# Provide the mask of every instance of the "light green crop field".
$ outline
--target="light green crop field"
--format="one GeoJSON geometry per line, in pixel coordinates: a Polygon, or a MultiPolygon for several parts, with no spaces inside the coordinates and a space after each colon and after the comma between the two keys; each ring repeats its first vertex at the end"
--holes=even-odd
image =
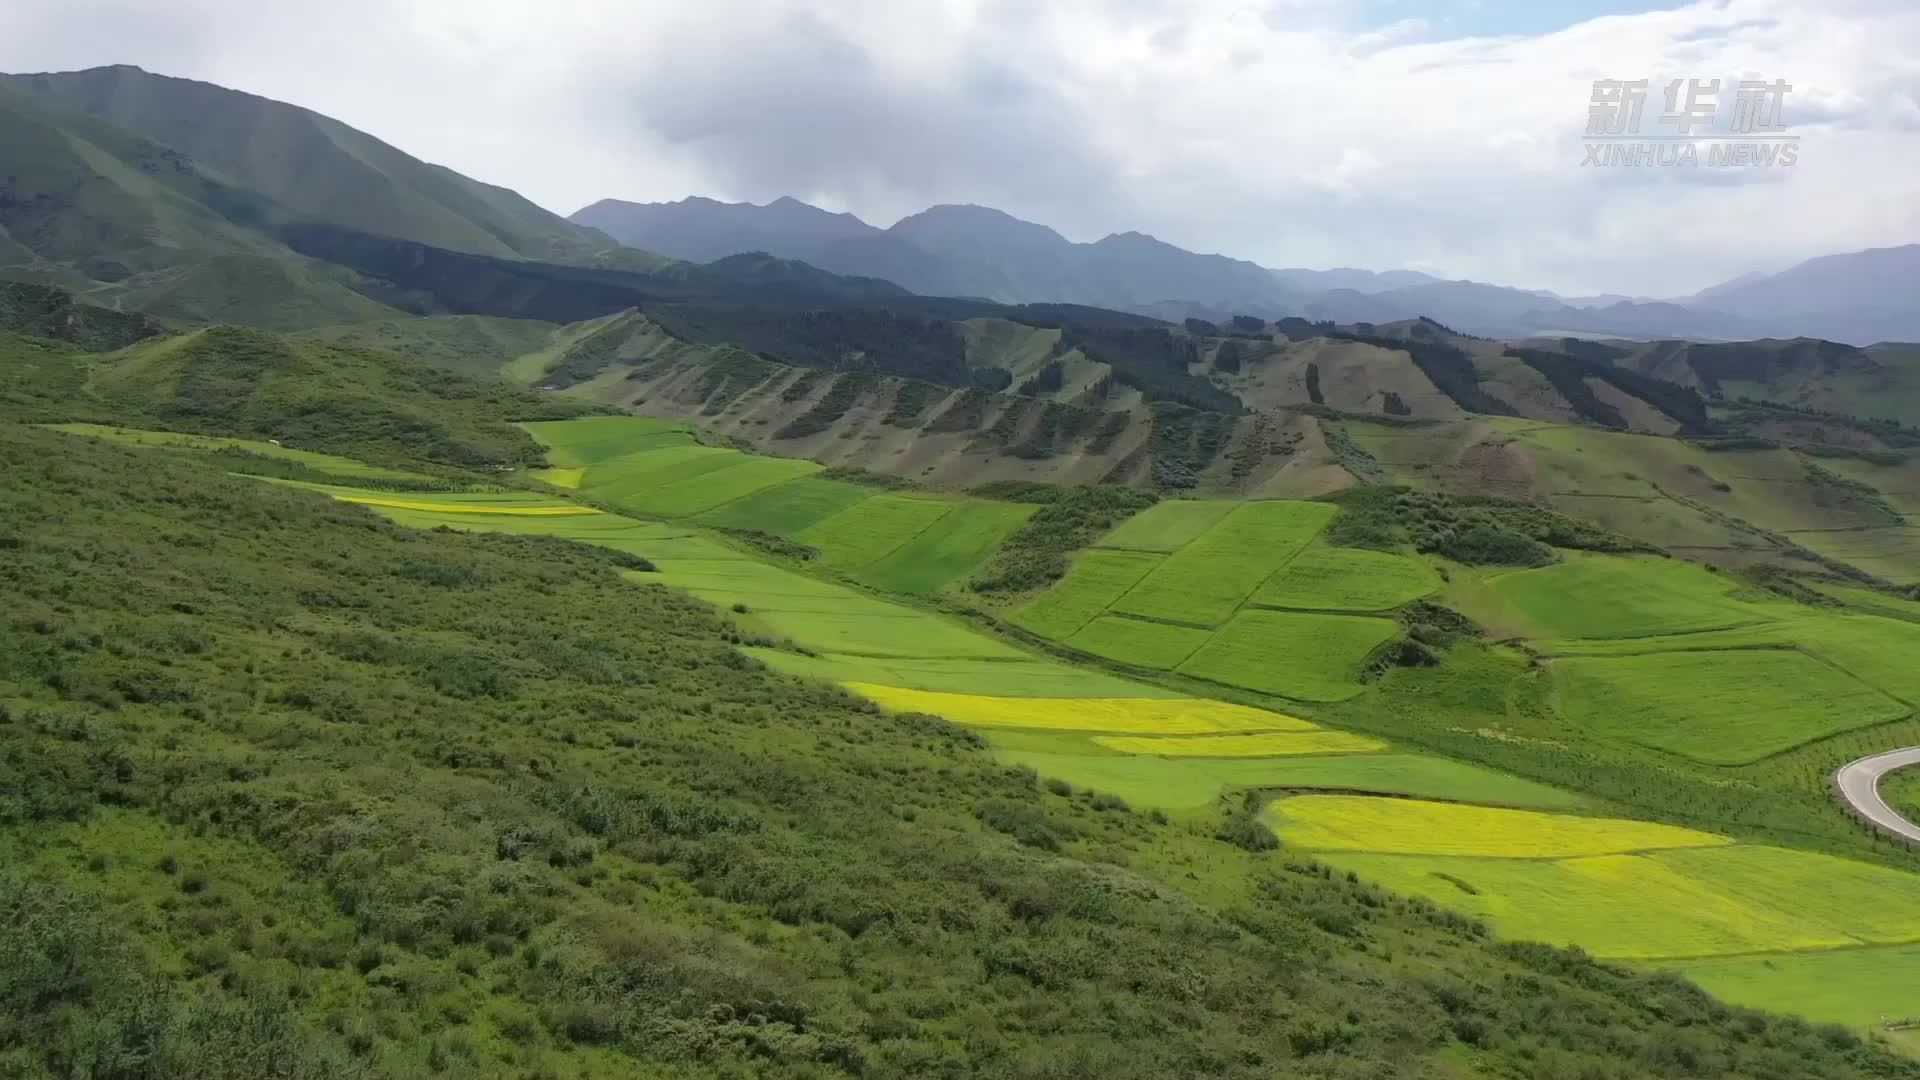
{"type": "Polygon", "coordinates": [[[1920,1016],[1920,982],[1913,973],[1920,970],[1920,945],[1907,945],[1709,958],[1667,965],[1717,997],[1732,1004],[1800,1015],[1817,1022],[1837,1023],[1859,1028],[1888,1017],[1899,1019],[1920,1016]]]}
{"type": "Polygon", "coordinates": [[[910,594],[931,594],[971,573],[991,556],[1009,536],[1040,508],[1036,505],[974,500],[952,502],[949,512],[937,519],[937,526],[927,528],[891,552],[858,570],[857,579],[882,590],[910,594]]]}
{"type": "Polygon", "coordinates": [[[1256,591],[1248,603],[1266,607],[1365,612],[1391,609],[1436,591],[1442,584],[1437,574],[1422,561],[1402,555],[1361,549],[1323,547],[1304,550],[1256,591]]]}
{"type": "Polygon", "coordinates": [[[1165,670],[1174,669],[1211,637],[1211,631],[1105,614],[1095,619],[1066,641],[1068,646],[1105,658],[1142,667],[1165,670]]]}
{"type": "Polygon", "coordinates": [[[810,461],[758,456],[742,455],[738,461],[711,472],[663,485],[652,490],[645,497],[647,507],[651,512],[665,516],[688,516],[698,514],[776,486],[805,477],[822,470],[822,466],[810,461]]]}
{"type": "Polygon", "coordinates": [[[1212,627],[1226,620],[1270,575],[1290,561],[1331,519],[1337,509],[1330,504],[1288,501],[1265,501],[1240,504],[1205,533],[1171,555],[1112,606],[1114,611],[1212,627]]]}
{"type": "Polygon", "coordinates": [[[1078,786],[1115,794],[1138,806],[1176,810],[1207,806],[1224,791],[1243,788],[1368,790],[1438,799],[1486,798],[1519,805],[1554,807],[1579,805],[1576,796],[1468,765],[1411,754],[1356,754],[1299,756],[1287,758],[1169,758],[1096,751],[1083,736],[1033,736],[1028,732],[988,730],[987,735],[1000,757],[1078,786]]]}
{"type": "Polygon", "coordinates": [[[1093,737],[1092,741],[1100,747],[1122,753],[1168,757],[1241,758],[1262,758],[1298,755],[1341,755],[1374,753],[1386,750],[1386,744],[1369,737],[1342,731],[1321,729],[1309,731],[1288,731],[1245,734],[1163,736],[1155,735],[1106,735],[1093,737]]]}
{"type": "Polygon", "coordinates": [[[1070,638],[1103,612],[1164,560],[1164,555],[1096,549],[1084,552],[1076,558],[1063,578],[1012,615],[1014,623],[1036,634],[1057,640],[1070,638]]]}
{"type": "Polygon", "coordinates": [[[1717,652],[1693,651],[1599,658],[1580,657],[1555,661],[1552,668],[1558,706],[1569,721],[1587,729],[1710,764],[1732,765],[1749,763],[1825,736],[1900,718],[1911,710],[1873,687],[1818,660],[1795,651],[1754,649],[1717,652]]]}
{"type": "Polygon", "coordinates": [[[686,424],[679,421],[633,416],[609,416],[560,421],[531,422],[518,425],[548,449],[549,460],[559,468],[587,468],[614,458],[671,445],[691,444],[694,438],[686,424]]]}
{"type": "Polygon", "coordinates": [[[1920,600],[1909,600],[1887,593],[1861,587],[1827,582],[1813,583],[1815,589],[1852,607],[1871,613],[1912,620],[1920,621],[1920,600]]]}
{"type": "Polygon", "coordinates": [[[1214,681],[1307,701],[1339,701],[1353,696],[1363,689],[1357,680],[1367,655],[1400,632],[1397,624],[1391,619],[1249,609],[1239,613],[1178,668],[1179,672],[1214,681]]]}
{"type": "Polygon", "coordinates": [[[715,508],[699,516],[699,523],[715,527],[757,531],[782,536],[790,536],[874,496],[876,489],[815,476],[789,481],[715,508]]]}
{"type": "Polygon", "coordinates": [[[1232,512],[1239,503],[1227,500],[1198,501],[1194,500],[1164,500],[1126,520],[1098,541],[1097,547],[1170,553],[1198,538],[1232,512]]]}
{"type": "Polygon", "coordinates": [[[1920,527],[1909,525],[1853,531],[1802,531],[1788,534],[1793,541],[1822,555],[1845,562],[1896,584],[1920,583],[1920,527]]]}
{"type": "Polygon", "coordinates": [[[1486,586],[1542,638],[1612,638],[1649,637],[1726,628],[1763,621],[1765,614],[1730,599],[1736,583],[1694,564],[1652,556],[1584,556],[1542,568],[1488,576],[1486,586]]]}
{"type": "Polygon", "coordinates": [[[812,657],[758,646],[743,650],[783,673],[838,683],[866,683],[941,693],[972,693],[986,690],[999,696],[1050,698],[1087,697],[1176,698],[1182,696],[1170,690],[1129,681],[1098,671],[1042,660],[895,658],[823,653],[812,657]]]}
{"type": "Polygon", "coordinates": [[[955,504],[949,501],[892,494],[878,494],[795,534],[792,539],[819,550],[823,563],[836,569],[852,570],[874,562],[910,541],[947,515],[955,504]]]}
{"type": "Polygon", "coordinates": [[[65,433],[89,436],[129,446],[198,451],[238,450],[291,462],[350,481],[368,479],[413,482],[431,481],[436,479],[419,473],[382,467],[339,456],[285,447],[271,442],[137,429],[84,423],[43,425],[65,433]]]}
{"type": "Polygon", "coordinates": [[[740,452],[724,448],[699,445],[687,445],[647,451],[615,458],[587,470],[581,479],[580,488],[582,492],[626,511],[643,514],[653,513],[652,495],[658,490],[672,484],[728,468],[740,462],[744,456],[740,452]]]}
{"type": "Polygon", "coordinates": [[[1827,947],[1849,944],[1845,936],[1761,904],[1749,903],[1638,855],[1609,855],[1546,860],[1334,853],[1315,857],[1396,892],[1425,897],[1443,906],[1485,920],[1504,937],[1581,947],[1602,958],[1634,960],[1827,947]]]}
{"type": "Polygon", "coordinates": [[[1881,944],[1920,941],[1920,876],[1852,860],[1791,849],[1743,844],[1724,848],[1664,852],[1652,857],[1673,870],[1752,901],[1757,901],[1841,933],[1858,942],[1881,944]]]}

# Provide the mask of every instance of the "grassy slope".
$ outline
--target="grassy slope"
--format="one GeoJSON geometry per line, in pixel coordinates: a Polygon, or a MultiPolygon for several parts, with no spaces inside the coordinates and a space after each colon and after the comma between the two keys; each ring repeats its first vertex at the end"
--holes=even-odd
{"type": "Polygon", "coordinates": [[[42,109],[5,88],[0,88],[0,156],[9,162],[11,196],[0,223],[15,243],[33,251],[33,261],[4,268],[7,275],[73,286],[90,302],[194,321],[242,320],[278,328],[391,316],[392,310],[355,292],[347,273],[298,257],[252,227],[270,223],[281,210],[257,195],[232,189],[179,154],[93,118],[42,109]]]}
{"type": "Polygon", "coordinates": [[[208,1076],[521,1074],[730,1076],[750,1067],[801,1077],[941,1071],[951,1075],[1153,1077],[1202,1070],[1226,1077],[1338,1070],[1512,1068],[1519,1052],[1644,1074],[1681,1038],[1718,1075],[1749,1075],[1765,1052],[1769,1076],[1915,1075],[1919,1070],[1793,1022],[1753,1019],[1766,1038],[1735,1037],[1730,1014],[1680,985],[1603,969],[1575,956],[1489,945],[1461,924],[1284,862],[1037,789],[950,727],[877,718],[841,695],[739,665],[712,616],[668,593],[619,583],[605,557],[562,545],[395,530],[345,507],[129,450],[0,428],[7,498],[35,509],[0,556],[21,589],[0,649],[14,800],[0,829],[10,872],[0,877],[11,976],[0,996],[13,1062],[32,1074],[76,1048],[98,1061],[143,1045],[151,1069],[208,1076]],[[1472,1001],[1473,1029],[1451,1021],[1436,986],[1472,1001]],[[1184,883],[1173,868],[1199,859],[1207,875],[1184,883]]]}
{"type": "Polygon", "coordinates": [[[463,467],[513,467],[540,462],[544,451],[524,432],[499,419],[502,415],[532,418],[576,416],[591,406],[538,396],[498,383],[477,382],[389,354],[291,341],[255,330],[218,327],[183,335],[151,339],[115,353],[90,356],[0,334],[0,371],[19,372],[15,417],[45,422],[121,420],[174,431],[280,440],[291,448],[343,453],[383,461],[423,459],[463,467]]]}
{"type": "Polygon", "coordinates": [[[259,193],[303,217],[339,224],[364,232],[413,240],[452,250],[507,257],[546,259],[587,256],[615,245],[596,232],[578,227],[506,190],[473,181],[441,167],[426,164],[374,138],[308,110],[208,84],[147,73],[129,66],[43,76],[6,78],[9,88],[51,108],[93,115],[186,154],[229,183],[259,193]]]}
{"type": "Polygon", "coordinates": [[[502,378],[504,366],[515,359],[545,349],[560,326],[539,321],[460,315],[424,317],[406,317],[300,331],[293,337],[362,348],[375,348],[397,353],[474,378],[502,378]]]}

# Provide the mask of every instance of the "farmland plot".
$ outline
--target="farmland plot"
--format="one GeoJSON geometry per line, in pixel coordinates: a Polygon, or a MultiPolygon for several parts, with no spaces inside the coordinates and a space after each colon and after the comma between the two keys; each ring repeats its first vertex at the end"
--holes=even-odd
{"type": "Polygon", "coordinates": [[[1219,682],[1306,701],[1339,701],[1353,696],[1362,690],[1357,678],[1368,654],[1400,632],[1397,623],[1383,618],[1248,609],[1238,614],[1177,669],[1182,673],[1219,682]]]}
{"type": "Polygon", "coordinates": [[[1388,610],[1434,592],[1442,584],[1437,574],[1423,562],[1403,555],[1360,549],[1327,547],[1304,550],[1257,590],[1250,601],[1253,606],[1318,610],[1367,612],[1388,610]]]}
{"type": "Polygon", "coordinates": [[[1037,505],[971,500],[953,502],[949,511],[937,519],[937,526],[927,528],[897,548],[861,569],[856,576],[860,581],[883,590],[911,594],[931,594],[972,572],[996,551],[1005,540],[1039,509],[1037,505]]]}
{"type": "Polygon", "coordinates": [[[931,527],[951,510],[954,504],[943,500],[888,494],[878,494],[795,534],[792,539],[817,549],[824,563],[835,568],[852,570],[873,562],[902,546],[931,527]]]}
{"type": "Polygon", "coordinates": [[[1159,699],[1031,698],[928,692],[888,686],[855,683],[848,687],[888,709],[900,712],[919,712],[942,716],[954,722],[978,726],[1070,730],[1132,734],[1198,734],[1236,732],[1316,730],[1312,724],[1291,716],[1217,701],[1187,698],[1159,699]]]}
{"type": "Polygon", "coordinates": [[[1178,666],[1210,637],[1210,631],[1113,615],[1104,615],[1095,619],[1065,642],[1069,646],[1098,656],[1141,667],[1169,670],[1178,666]]]}
{"type": "Polygon", "coordinates": [[[1040,635],[1058,640],[1070,638],[1103,612],[1163,561],[1164,555],[1095,549],[1085,552],[1076,558],[1063,578],[1012,616],[1013,623],[1040,635]]]}
{"type": "Polygon", "coordinates": [[[792,536],[814,524],[848,509],[874,496],[876,489],[815,476],[792,480],[716,507],[700,515],[698,519],[701,524],[722,528],[756,531],[782,536],[792,536]]]}
{"type": "Polygon", "coordinates": [[[1289,844],[1315,850],[1521,858],[1557,858],[1625,853],[1656,849],[1716,846],[1731,843],[1724,837],[1674,826],[1623,819],[1590,818],[1460,804],[1328,795],[1295,797],[1274,804],[1268,811],[1277,833],[1289,844]]]}
{"type": "Polygon", "coordinates": [[[1270,501],[1241,504],[1198,538],[1176,551],[1112,606],[1118,612],[1202,626],[1214,626],[1226,620],[1267,578],[1293,558],[1329,521],[1337,509],[1325,503],[1270,501]]]}
{"type": "Polygon", "coordinates": [[[1170,553],[1197,539],[1242,504],[1232,501],[1163,500],[1121,523],[1098,542],[1097,547],[1170,553]]]}
{"type": "Polygon", "coordinates": [[[1588,729],[1710,764],[1731,765],[1749,763],[1829,734],[1901,718],[1911,710],[1877,689],[1821,661],[1795,651],[1750,649],[1718,652],[1692,651],[1611,657],[1580,657],[1555,661],[1552,670],[1563,715],[1588,729]]]}

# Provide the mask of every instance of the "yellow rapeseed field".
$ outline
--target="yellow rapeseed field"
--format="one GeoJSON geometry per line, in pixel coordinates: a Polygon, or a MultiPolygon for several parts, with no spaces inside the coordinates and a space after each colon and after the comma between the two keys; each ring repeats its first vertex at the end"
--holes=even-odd
{"type": "Polygon", "coordinates": [[[500,503],[456,503],[357,495],[335,495],[341,501],[374,506],[434,512],[473,514],[502,514],[528,516],[565,516],[598,514],[603,512],[590,507],[564,504],[556,505],[523,505],[500,503]]]}
{"type": "Polygon", "coordinates": [[[1615,854],[1646,850],[1714,846],[1732,843],[1728,838],[1673,826],[1621,819],[1605,819],[1469,805],[1361,796],[1306,795],[1275,802],[1267,813],[1283,841],[1306,849],[1524,858],[1553,858],[1615,854]]]}
{"type": "Polygon", "coordinates": [[[1315,731],[1314,725],[1295,717],[1228,703],[1196,699],[1002,697],[916,690],[850,681],[846,688],[892,711],[929,713],[966,725],[1170,735],[1268,731],[1315,731]]]}
{"type": "Polygon", "coordinates": [[[1210,735],[1177,737],[1097,736],[1092,741],[1107,748],[1131,754],[1185,757],[1261,757],[1312,754],[1366,753],[1385,749],[1385,744],[1377,740],[1345,732],[1326,730],[1249,734],[1210,735]]]}

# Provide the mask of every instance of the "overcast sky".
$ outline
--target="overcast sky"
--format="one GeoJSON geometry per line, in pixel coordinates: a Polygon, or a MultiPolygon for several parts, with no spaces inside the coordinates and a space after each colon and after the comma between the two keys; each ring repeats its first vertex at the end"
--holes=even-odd
{"type": "Polygon", "coordinates": [[[563,215],[604,196],[646,201],[697,195],[762,202],[786,193],[884,225],[935,202],[981,202],[1052,226],[1076,241],[1126,229],[1275,266],[1405,268],[1572,293],[1682,294],[1745,271],[1777,269],[1812,255],[1920,241],[1920,4],[1912,0],[1713,0],[1675,8],[1628,0],[700,0],[329,0],[5,0],[0,3],[0,69],[21,72],[128,63],[306,105],[467,175],[512,187],[563,215]],[[1797,165],[1769,170],[1584,168],[1582,142],[1594,79],[1653,79],[1643,115],[1651,131],[1667,79],[1684,76],[1733,79],[1786,79],[1785,122],[1800,139],[1797,165]]]}

